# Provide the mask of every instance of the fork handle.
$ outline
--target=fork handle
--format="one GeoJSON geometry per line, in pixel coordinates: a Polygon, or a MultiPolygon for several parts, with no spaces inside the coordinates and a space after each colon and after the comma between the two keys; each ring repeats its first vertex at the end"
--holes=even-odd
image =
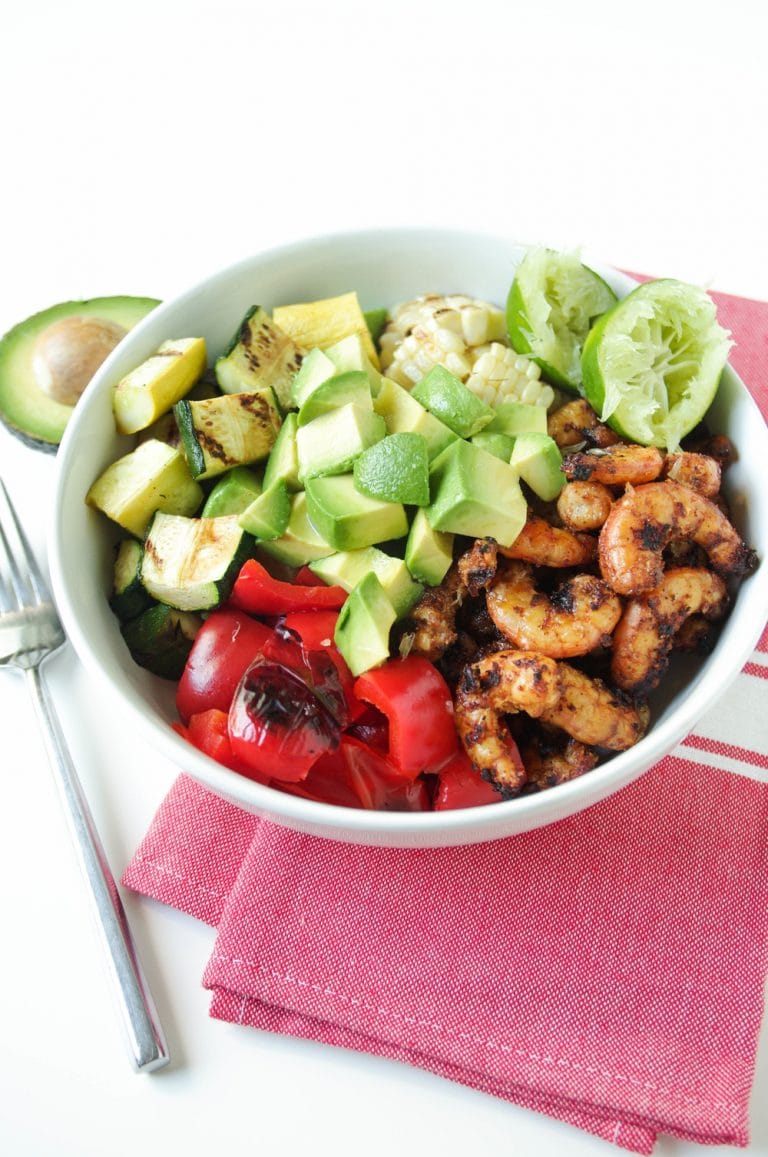
{"type": "Polygon", "coordinates": [[[42,728],[47,750],[82,870],[89,886],[93,909],[106,953],[109,970],[118,999],[134,1067],[139,1072],[148,1072],[164,1067],[170,1059],[163,1032],[133,942],[125,911],[51,700],[38,668],[28,668],[25,673],[36,712],[42,728]]]}

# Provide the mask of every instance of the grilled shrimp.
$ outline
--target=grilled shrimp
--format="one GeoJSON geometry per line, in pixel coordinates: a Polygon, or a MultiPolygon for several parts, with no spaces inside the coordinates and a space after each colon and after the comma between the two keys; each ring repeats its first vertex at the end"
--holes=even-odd
{"type": "Polygon", "coordinates": [[[653,481],[661,474],[664,464],[664,457],[658,449],[652,446],[618,444],[601,450],[571,453],[565,456],[561,469],[569,481],[592,481],[610,485],[638,485],[653,481]]]}
{"type": "Polygon", "coordinates": [[[706,497],[712,498],[720,492],[722,466],[718,460],[708,455],[685,451],[666,456],[662,476],[693,488],[706,497]]]}
{"type": "Polygon", "coordinates": [[[604,447],[618,443],[622,440],[608,427],[600,422],[597,414],[584,399],[575,399],[559,408],[548,418],[548,433],[561,449],[585,443],[593,447],[604,447]]]}
{"type": "Polygon", "coordinates": [[[593,749],[562,733],[548,734],[542,730],[539,734],[531,736],[521,748],[521,755],[526,773],[526,780],[522,794],[531,794],[569,781],[580,776],[593,769],[598,761],[598,755],[593,749]]]}
{"type": "Polygon", "coordinates": [[[597,557],[597,540],[594,536],[553,527],[543,518],[531,516],[516,539],[509,547],[498,547],[498,551],[507,558],[518,559],[538,565],[553,568],[562,568],[580,566],[590,563],[597,557]]]}
{"type": "Polygon", "coordinates": [[[721,510],[711,500],[672,479],[628,489],[626,495],[616,502],[600,533],[599,554],[602,576],[621,595],[637,595],[649,592],[660,584],[663,574],[662,552],[672,539],[688,538],[707,551],[712,567],[721,574],[743,575],[755,564],[755,554],[745,544],[721,510]]]}
{"type": "Polygon", "coordinates": [[[725,435],[719,434],[693,440],[686,440],[684,448],[686,451],[699,453],[715,459],[724,471],[736,458],[735,447],[725,435]]]}
{"type": "Polygon", "coordinates": [[[408,625],[412,627],[413,635],[410,650],[436,662],[457,640],[456,616],[457,611],[465,595],[476,596],[492,581],[496,568],[496,542],[491,539],[480,539],[452,565],[440,586],[427,589],[410,613],[408,625]]]}
{"type": "Polygon", "coordinates": [[[684,621],[674,636],[673,645],[673,650],[688,653],[695,653],[701,655],[706,655],[710,654],[715,644],[719,628],[701,615],[693,614],[684,621]]]}
{"type": "Polygon", "coordinates": [[[502,650],[468,666],[461,677],[455,697],[455,719],[457,730],[467,753],[476,769],[507,797],[517,795],[525,783],[526,774],[503,715],[521,712],[562,729],[581,743],[620,751],[631,746],[642,736],[647,721],[640,709],[621,701],[600,679],[593,680],[567,664],[558,662],[542,654],[515,650],[502,650]]]}
{"type": "Polygon", "coordinates": [[[519,649],[535,651],[553,658],[566,658],[585,654],[602,645],[608,645],[612,631],[621,617],[622,603],[603,580],[590,575],[580,574],[563,583],[551,596],[537,590],[532,569],[527,563],[510,562],[487,594],[488,612],[499,630],[519,649]]]}
{"type": "Polygon", "coordinates": [[[564,485],[557,500],[557,512],[567,530],[585,532],[599,529],[607,519],[613,502],[613,496],[610,490],[600,482],[586,481],[573,481],[564,485]]]}
{"type": "Polygon", "coordinates": [[[658,685],[667,668],[676,633],[691,615],[701,616],[711,621],[721,618],[727,610],[728,594],[724,581],[712,571],[683,567],[667,571],[659,585],[642,597],[632,599],[628,602],[614,635],[611,676],[616,685],[626,692],[646,694],[658,685]]]}

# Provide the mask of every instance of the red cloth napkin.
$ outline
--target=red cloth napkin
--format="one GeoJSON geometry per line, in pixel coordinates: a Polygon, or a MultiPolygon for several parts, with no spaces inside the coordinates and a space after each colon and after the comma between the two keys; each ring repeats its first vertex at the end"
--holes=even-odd
{"type": "MultiPolygon", "coordinates": [[[[183,775],[176,781],[124,875],[123,884],[217,926],[219,932],[204,977],[213,1017],[404,1061],[556,1117],[638,1153],[651,1153],[658,1132],[706,1143],[748,1144],[748,1110],[768,958],[768,786],[749,777],[768,769],[766,736],[754,751],[768,668],[768,631],[729,697],[725,723],[715,713],[671,755],[634,783],[589,810],[541,830],[489,844],[431,851],[366,848],[307,837],[244,813],[183,775]]],[[[765,410],[768,396],[763,377],[768,361],[768,305],[716,294],[720,317],[740,341],[733,358],[765,410]]]]}

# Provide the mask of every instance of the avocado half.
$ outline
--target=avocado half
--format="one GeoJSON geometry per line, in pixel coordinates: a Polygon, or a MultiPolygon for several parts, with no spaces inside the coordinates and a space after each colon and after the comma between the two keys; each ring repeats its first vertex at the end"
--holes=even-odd
{"type": "Polygon", "coordinates": [[[156,298],[113,296],[57,304],[26,319],[15,326],[0,340],[0,421],[15,435],[31,447],[55,453],[74,407],[56,401],[43,391],[36,382],[33,367],[33,352],[37,338],[50,325],[72,316],[86,316],[102,318],[130,330],[160,303],[156,298]]]}

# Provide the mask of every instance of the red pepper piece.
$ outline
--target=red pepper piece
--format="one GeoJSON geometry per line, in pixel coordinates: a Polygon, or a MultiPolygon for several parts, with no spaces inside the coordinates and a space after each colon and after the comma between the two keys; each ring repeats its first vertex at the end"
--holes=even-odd
{"type": "Polygon", "coordinates": [[[320,756],[338,747],[341,730],[347,721],[346,704],[335,667],[329,658],[320,652],[306,652],[289,638],[282,639],[274,632],[265,654],[257,659],[247,670],[236,691],[229,714],[229,735],[234,755],[260,775],[293,783],[303,779],[320,756]]]}
{"type": "Polygon", "coordinates": [[[258,561],[252,559],[245,562],[235,582],[230,601],[234,605],[252,614],[263,615],[277,615],[297,611],[328,609],[339,609],[346,600],[347,594],[341,587],[324,585],[308,586],[275,579],[258,561]]]}
{"type": "Polygon", "coordinates": [[[306,564],[297,570],[293,578],[293,582],[297,584],[310,587],[315,586],[322,585],[322,580],[318,580],[318,577],[306,564]]]}
{"type": "Polygon", "coordinates": [[[436,771],[457,751],[458,743],[454,722],[451,692],[442,676],[434,665],[422,656],[412,655],[402,659],[390,660],[358,677],[354,689],[357,697],[376,707],[387,716],[389,723],[389,758],[404,774],[414,776],[424,771],[436,771]]]}
{"type": "Polygon", "coordinates": [[[228,732],[228,717],[226,712],[214,708],[201,713],[192,715],[186,730],[186,737],[190,743],[219,763],[240,774],[263,783],[268,783],[268,778],[257,774],[252,767],[237,759],[232,750],[228,732]]]}
{"type": "Polygon", "coordinates": [[[433,807],[435,811],[449,810],[479,806],[501,802],[503,797],[476,771],[468,757],[463,751],[460,751],[438,771],[439,781],[433,807]]]}
{"type": "Polygon", "coordinates": [[[186,722],[193,715],[214,708],[227,712],[241,678],[256,656],[260,654],[273,632],[241,611],[229,608],[222,608],[211,613],[196,636],[177,689],[176,704],[181,719],[186,722]]]}
{"type": "Polygon", "coordinates": [[[347,702],[350,721],[359,718],[366,709],[354,693],[354,677],[334,642],[334,634],[339,612],[318,610],[317,611],[292,612],[284,617],[283,626],[298,636],[306,650],[322,650],[330,657],[337,669],[347,702]]]}
{"type": "Polygon", "coordinates": [[[295,784],[272,783],[275,787],[317,802],[369,810],[422,811],[430,809],[429,791],[423,779],[408,780],[386,759],[352,737],[343,735],[338,750],[320,757],[312,767],[304,780],[295,784]]]}

